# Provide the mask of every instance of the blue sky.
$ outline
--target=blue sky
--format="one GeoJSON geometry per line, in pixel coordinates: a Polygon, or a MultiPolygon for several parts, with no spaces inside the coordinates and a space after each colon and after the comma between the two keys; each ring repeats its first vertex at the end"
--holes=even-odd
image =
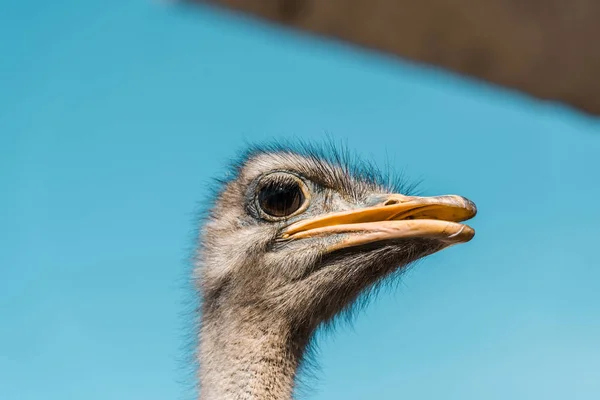
{"type": "Polygon", "coordinates": [[[296,137],[317,141],[327,134],[381,164],[388,161],[422,183],[426,194],[458,193],[474,200],[481,211],[473,223],[477,237],[471,242],[434,255],[406,274],[399,289],[382,293],[357,319],[353,326],[319,338],[321,373],[307,399],[598,399],[600,395],[600,275],[598,259],[600,124],[559,106],[541,104],[509,92],[337,44],[291,34],[202,8],[174,7],[155,1],[0,1],[0,235],[0,398],[9,400],[122,399],[189,399],[184,316],[189,295],[184,289],[198,203],[207,197],[207,184],[247,142],[296,137]]]}

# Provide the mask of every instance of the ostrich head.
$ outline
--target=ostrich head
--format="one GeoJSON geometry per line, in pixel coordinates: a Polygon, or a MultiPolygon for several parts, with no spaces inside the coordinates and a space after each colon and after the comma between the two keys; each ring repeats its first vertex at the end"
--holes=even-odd
{"type": "MultiPolygon", "coordinates": [[[[280,148],[251,152],[237,167],[233,178],[223,184],[203,229],[198,279],[203,301],[202,335],[213,338],[201,354],[201,361],[209,370],[215,352],[233,342],[246,341],[245,334],[258,339],[274,334],[283,344],[285,354],[292,354],[291,369],[295,368],[312,333],[321,324],[352,305],[356,298],[392,273],[423,257],[455,244],[469,241],[474,235],[473,229],[460,222],[474,217],[476,209],[472,202],[460,196],[415,197],[387,183],[372,167],[350,166],[343,157],[324,157],[311,151],[297,152],[280,148]]],[[[206,383],[214,385],[209,378],[206,383]]]]}

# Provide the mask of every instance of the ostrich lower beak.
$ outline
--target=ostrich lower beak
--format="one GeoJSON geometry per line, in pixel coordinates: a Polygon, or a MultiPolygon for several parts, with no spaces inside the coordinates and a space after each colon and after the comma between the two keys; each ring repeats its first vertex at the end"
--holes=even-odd
{"type": "Polygon", "coordinates": [[[435,239],[448,246],[454,244],[467,242],[472,239],[475,233],[472,228],[459,222],[473,218],[477,211],[475,204],[466,198],[458,196],[416,197],[411,197],[400,195],[389,195],[377,206],[351,210],[323,215],[315,218],[299,221],[285,228],[282,234],[282,238],[291,240],[327,236],[337,234],[344,234],[346,238],[330,247],[331,251],[385,240],[417,238],[428,239],[435,239]]]}

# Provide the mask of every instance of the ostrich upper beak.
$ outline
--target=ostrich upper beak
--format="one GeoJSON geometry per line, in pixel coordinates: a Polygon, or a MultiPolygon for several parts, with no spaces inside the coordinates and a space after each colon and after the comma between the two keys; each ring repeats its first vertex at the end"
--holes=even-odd
{"type": "Polygon", "coordinates": [[[402,195],[394,194],[385,197],[381,203],[375,206],[327,214],[293,223],[282,231],[282,239],[298,239],[337,234],[343,234],[347,237],[328,248],[332,251],[344,248],[391,239],[424,238],[435,239],[448,245],[467,242],[472,239],[475,233],[472,228],[459,222],[473,218],[477,211],[475,204],[466,198],[454,195],[431,197],[410,197],[402,195]]]}

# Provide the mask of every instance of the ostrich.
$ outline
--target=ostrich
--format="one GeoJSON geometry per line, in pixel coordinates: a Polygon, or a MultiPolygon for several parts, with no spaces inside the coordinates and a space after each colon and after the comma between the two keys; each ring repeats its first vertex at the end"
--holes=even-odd
{"type": "Polygon", "coordinates": [[[358,298],[371,290],[385,278],[403,270],[412,262],[455,244],[469,241],[475,235],[472,227],[459,223],[475,216],[476,208],[472,202],[460,196],[416,197],[388,180],[368,164],[351,162],[350,157],[304,148],[299,152],[278,146],[250,150],[233,169],[230,179],[223,181],[202,229],[195,280],[202,299],[198,355],[201,400],[254,399],[281,400],[292,399],[297,372],[316,329],[351,308],[358,298]]]}

